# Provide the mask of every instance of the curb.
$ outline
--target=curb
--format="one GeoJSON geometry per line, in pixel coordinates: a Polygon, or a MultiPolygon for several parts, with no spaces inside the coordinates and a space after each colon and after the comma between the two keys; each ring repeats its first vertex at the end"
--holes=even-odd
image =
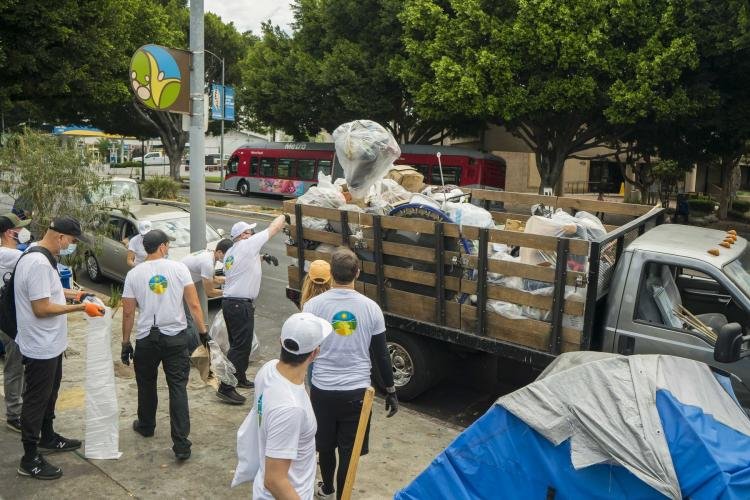
{"type": "MultiPolygon", "coordinates": [[[[248,210],[234,209],[219,207],[206,206],[206,212],[210,213],[226,215],[245,216],[250,216],[266,220],[272,220],[282,212],[274,213],[257,212],[248,210]]],[[[191,204],[170,200],[165,200],[150,198],[143,198],[143,203],[147,203],[159,205],[166,205],[189,209],[191,204]]]]}

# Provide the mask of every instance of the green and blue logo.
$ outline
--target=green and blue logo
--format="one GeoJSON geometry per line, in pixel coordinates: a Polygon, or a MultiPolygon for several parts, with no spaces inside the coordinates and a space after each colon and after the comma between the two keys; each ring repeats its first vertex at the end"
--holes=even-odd
{"type": "Polygon", "coordinates": [[[225,270],[227,270],[227,271],[231,269],[234,263],[234,256],[231,255],[227,257],[226,258],[224,262],[225,270]]]}
{"type": "Polygon", "coordinates": [[[356,332],[357,324],[357,319],[353,313],[346,311],[340,311],[333,316],[331,323],[334,331],[341,336],[349,336],[356,332]]]}
{"type": "Polygon", "coordinates": [[[151,44],[139,48],[131,59],[130,70],[130,79],[133,90],[140,101],[149,108],[156,110],[167,110],[177,101],[182,85],[182,76],[177,62],[170,52],[163,47],[151,44]]]}
{"type": "Polygon", "coordinates": [[[168,280],[162,275],[154,275],[149,281],[149,286],[150,290],[158,295],[165,293],[168,287],[168,280]]]}

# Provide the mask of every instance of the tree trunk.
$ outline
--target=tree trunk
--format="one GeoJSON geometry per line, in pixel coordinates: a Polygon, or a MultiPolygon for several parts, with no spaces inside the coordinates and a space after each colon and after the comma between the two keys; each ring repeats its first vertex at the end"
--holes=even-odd
{"type": "MultiPolygon", "coordinates": [[[[166,112],[148,111],[144,110],[138,102],[134,100],[133,105],[139,114],[156,128],[162,141],[165,153],[170,158],[170,177],[181,182],[180,173],[180,168],[185,147],[189,137],[189,132],[182,130],[182,115],[173,113],[166,112]]],[[[199,161],[195,162],[195,158],[191,164],[192,167],[204,168],[204,158],[199,161]]]]}
{"type": "Polygon", "coordinates": [[[536,151],[537,168],[541,179],[539,189],[539,194],[543,194],[545,188],[552,188],[554,193],[558,196],[562,195],[563,189],[561,176],[565,160],[565,156],[554,149],[549,149],[545,151],[536,151]]]}
{"type": "Polygon", "coordinates": [[[720,159],[722,185],[721,194],[719,202],[719,212],[718,217],[723,220],[727,218],[729,209],[731,209],[733,197],[737,188],[736,183],[737,172],[734,170],[739,168],[738,161],[734,158],[729,156],[725,156],[720,159]]]}

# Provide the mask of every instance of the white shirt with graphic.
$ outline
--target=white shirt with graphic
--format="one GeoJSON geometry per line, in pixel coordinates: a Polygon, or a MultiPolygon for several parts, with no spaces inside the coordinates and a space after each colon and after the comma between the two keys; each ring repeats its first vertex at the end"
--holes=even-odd
{"type": "Polygon", "coordinates": [[[134,265],[144,262],[147,256],[147,254],[143,245],[143,237],[141,234],[137,234],[130,239],[128,243],[128,250],[134,252],[135,256],[134,261],[134,265]]]}
{"type": "Polygon", "coordinates": [[[303,384],[294,384],[282,375],[277,368],[278,360],[271,360],[260,369],[255,378],[255,406],[253,410],[257,412],[259,422],[251,427],[257,432],[259,468],[253,483],[253,499],[272,500],[273,496],[264,486],[265,458],[286,459],[291,460],[288,476],[293,487],[301,499],[312,499],[314,491],[316,467],[315,438],[317,424],[310,400],[303,384]]]}
{"type": "Polygon", "coordinates": [[[246,239],[236,242],[227,252],[224,259],[224,268],[225,280],[223,296],[228,297],[250,299],[255,300],[259,293],[262,275],[260,252],[263,246],[269,239],[269,234],[267,229],[246,239]]]}
{"type": "Polygon", "coordinates": [[[214,276],[214,252],[210,250],[202,250],[193,253],[183,258],[181,262],[186,265],[191,274],[192,279],[194,283],[199,283],[204,279],[213,280],[214,276]]]}
{"type": "Polygon", "coordinates": [[[16,338],[20,351],[24,356],[35,359],[49,359],[57,357],[64,352],[67,347],[67,316],[63,314],[41,318],[37,317],[32,311],[31,301],[47,298],[52,303],[60,305],[66,304],[63,287],[57,269],[52,267],[46,256],[42,253],[35,252],[23,257],[18,263],[14,280],[16,312],[18,330],[16,338]]]}
{"type": "Polygon", "coordinates": [[[141,339],[148,335],[150,328],[154,325],[158,326],[163,334],[173,336],[188,328],[183,303],[184,287],[193,284],[189,271],[183,263],[162,258],[155,260],[146,261],[130,270],[126,276],[122,297],[135,299],[137,303],[139,314],[136,325],[136,339],[141,339]]]}
{"type": "Polygon", "coordinates": [[[372,336],[385,332],[385,320],[381,309],[374,301],[352,289],[334,288],[313,298],[304,304],[303,310],[331,322],[334,334],[329,335],[320,347],[320,353],[313,365],[312,384],[323,390],[335,390],[339,391],[365,388],[371,385],[370,377],[371,365],[369,349],[372,336]]]}

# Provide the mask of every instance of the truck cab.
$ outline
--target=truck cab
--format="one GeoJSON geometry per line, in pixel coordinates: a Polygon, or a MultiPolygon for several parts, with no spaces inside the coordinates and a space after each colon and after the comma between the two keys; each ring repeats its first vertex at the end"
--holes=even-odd
{"type": "MultiPolygon", "coordinates": [[[[738,238],[728,249],[720,245],[728,234],[719,230],[672,224],[665,224],[653,228],[633,241],[625,250],[618,261],[609,293],[601,350],[624,354],[662,354],[675,355],[700,361],[735,375],[746,384],[750,381],[750,357],[731,363],[717,363],[714,357],[715,344],[721,330],[731,323],[738,323],[746,336],[750,328],[750,250],[745,238],[738,238]],[[691,316],[707,327],[709,330],[687,326],[695,322],[691,316]]],[[[742,383],[736,383],[734,389],[739,399],[747,406],[750,401],[750,390],[742,383]]],[[[748,354],[748,342],[743,342],[740,348],[741,354],[748,354]]]]}

